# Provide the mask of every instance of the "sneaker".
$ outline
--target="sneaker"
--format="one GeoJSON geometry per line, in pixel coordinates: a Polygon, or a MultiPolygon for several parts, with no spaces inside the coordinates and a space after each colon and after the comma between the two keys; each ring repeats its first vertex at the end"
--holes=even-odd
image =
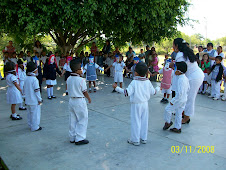
{"type": "Polygon", "coordinates": [[[218,100],[219,98],[214,97],[213,100],[218,100]]]}
{"type": "Polygon", "coordinates": [[[74,143],[76,144],[74,145],[82,145],[90,143],[89,142],[89,141],[85,139],[86,140],[82,140],[74,143]]]}
{"type": "Polygon", "coordinates": [[[147,140],[144,140],[140,139],[140,143],[145,144],[147,143],[147,140]]]}
{"type": "Polygon", "coordinates": [[[27,108],[23,107],[19,107],[19,110],[27,110],[27,108]]]}
{"type": "Polygon", "coordinates": [[[47,98],[50,100],[53,98],[50,96],[47,98]]]}
{"type": "Polygon", "coordinates": [[[159,102],[163,103],[165,100],[165,98],[161,98],[163,99],[159,102]]]}
{"type": "Polygon", "coordinates": [[[135,146],[139,146],[141,144],[138,142],[134,142],[129,139],[128,138],[127,143],[131,144],[135,146]]]}
{"type": "Polygon", "coordinates": [[[52,97],[51,95],[51,98],[55,98],[57,97],[53,95],[52,97]]]}
{"type": "Polygon", "coordinates": [[[165,124],[163,128],[163,130],[167,130],[173,123],[172,121],[169,123],[165,122],[165,124]]]}
{"type": "Polygon", "coordinates": [[[112,93],[117,92],[115,89],[112,91],[112,93]]]}

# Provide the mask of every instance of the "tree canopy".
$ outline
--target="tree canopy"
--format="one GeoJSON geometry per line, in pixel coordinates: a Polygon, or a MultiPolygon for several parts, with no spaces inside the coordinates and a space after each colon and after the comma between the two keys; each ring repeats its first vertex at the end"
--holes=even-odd
{"type": "Polygon", "coordinates": [[[0,29],[7,33],[14,33],[19,34],[23,32],[29,35],[34,35],[42,33],[50,34],[53,39],[60,48],[64,52],[73,48],[77,49],[98,37],[109,38],[113,43],[118,44],[128,42],[136,44],[142,41],[145,42],[159,41],[165,37],[172,37],[176,32],[178,23],[183,25],[186,21],[184,15],[189,5],[188,0],[105,0],[82,0],[78,1],[70,0],[41,0],[37,1],[31,0],[3,0],[0,2],[1,12],[0,20],[1,24],[0,29]]]}

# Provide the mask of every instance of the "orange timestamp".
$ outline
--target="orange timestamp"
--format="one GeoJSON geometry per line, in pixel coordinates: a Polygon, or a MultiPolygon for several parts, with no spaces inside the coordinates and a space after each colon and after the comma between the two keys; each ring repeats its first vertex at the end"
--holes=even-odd
{"type": "Polygon", "coordinates": [[[184,146],[171,146],[171,152],[174,153],[183,153],[181,152],[190,153],[214,153],[215,151],[214,146],[199,146],[191,147],[193,146],[188,146],[182,145],[184,146]]]}

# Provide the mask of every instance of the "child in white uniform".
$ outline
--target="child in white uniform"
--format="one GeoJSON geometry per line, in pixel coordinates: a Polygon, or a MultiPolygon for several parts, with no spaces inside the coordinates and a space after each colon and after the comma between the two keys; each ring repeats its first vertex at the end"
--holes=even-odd
{"type": "Polygon", "coordinates": [[[80,77],[82,75],[81,64],[78,60],[75,59],[70,62],[70,67],[72,70],[71,76],[67,79],[67,83],[69,96],[70,97],[69,102],[69,113],[70,111],[69,120],[69,133],[70,141],[71,143],[75,143],[77,145],[88,144],[89,142],[86,138],[87,127],[88,123],[88,111],[86,102],[85,97],[88,99],[89,103],[91,103],[91,100],[87,91],[86,81],[84,78],[80,77]]]}
{"type": "Polygon", "coordinates": [[[40,92],[40,88],[38,79],[36,77],[38,73],[38,69],[35,63],[31,62],[30,61],[27,65],[27,76],[24,83],[25,105],[26,103],[27,107],[27,121],[29,128],[30,126],[31,131],[37,131],[42,130],[42,127],[39,126],[40,122],[41,112],[41,106],[42,100],[40,92]]]}
{"type": "Polygon", "coordinates": [[[7,85],[8,83],[7,95],[6,100],[7,98],[7,103],[11,104],[11,109],[12,113],[10,117],[13,120],[20,120],[23,118],[19,115],[17,115],[15,110],[16,104],[18,104],[22,103],[22,91],[19,85],[19,82],[16,76],[15,63],[11,62],[7,62],[5,66],[5,71],[7,74],[6,79],[7,85]]]}
{"type": "Polygon", "coordinates": [[[167,130],[173,123],[171,120],[172,113],[176,112],[175,119],[175,124],[174,128],[169,129],[173,132],[180,133],[181,133],[181,127],[182,117],[182,113],[185,107],[187,100],[188,94],[189,88],[190,90],[189,82],[188,78],[185,75],[185,74],[187,70],[187,64],[183,61],[181,62],[176,62],[176,65],[177,69],[175,73],[175,74],[177,77],[177,86],[176,95],[166,107],[165,110],[164,116],[165,124],[163,128],[163,130],[167,130]]]}
{"type": "MultiPolygon", "coordinates": [[[[22,60],[20,59],[19,58],[17,62],[18,66],[17,76],[19,80],[19,84],[22,91],[23,91],[24,85],[24,81],[26,77],[26,74],[24,64],[22,60]]],[[[20,103],[19,110],[27,110],[24,106],[23,108],[23,103],[24,102],[20,103]]]]}
{"type": "MultiPolygon", "coordinates": [[[[116,62],[115,62],[107,68],[105,70],[106,72],[109,68],[114,67],[115,71],[114,78],[115,85],[116,84],[119,82],[120,84],[120,88],[122,88],[123,78],[123,69],[127,69],[126,70],[128,73],[129,71],[125,65],[126,64],[122,61],[122,57],[123,56],[119,55],[114,56],[116,57],[116,62]]],[[[111,92],[116,92],[115,89],[111,92]]]]}
{"type": "Polygon", "coordinates": [[[225,69],[223,74],[224,82],[224,93],[221,100],[224,101],[226,100],[226,69],[225,69]]]}
{"type": "Polygon", "coordinates": [[[63,76],[65,74],[66,88],[66,95],[68,95],[67,84],[67,80],[70,75],[72,71],[70,67],[70,61],[74,58],[70,56],[67,56],[66,61],[66,62],[63,67],[63,71],[61,76],[63,76]],[[66,71],[66,75],[65,73],[66,71]]]}
{"type": "Polygon", "coordinates": [[[150,98],[150,96],[155,94],[157,90],[154,89],[151,82],[145,77],[147,72],[148,72],[148,68],[146,64],[143,62],[139,62],[136,66],[135,71],[135,75],[134,79],[130,84],[125,90],[121,88],[117,87],[117,83],[113,84],[113,88],[115,88],[117,92],[119,92],[125,94],[125,96],[130,96],[131,108],[131,136],[129,140],[127,142],[136,146],[140,145],[140,142],[144,144],[145,144],[147,140],[148,126],[148,118],[149,114],[148,101],[150,98]]]}

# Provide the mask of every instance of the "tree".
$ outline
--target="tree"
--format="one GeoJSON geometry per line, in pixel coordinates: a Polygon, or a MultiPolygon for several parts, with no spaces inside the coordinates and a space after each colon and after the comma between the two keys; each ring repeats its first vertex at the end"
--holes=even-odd
{"type": "Polygon", "coordinates": [[[1,29],[5,32],[12,32],[17,34],[24,32],[30,35],[35,35],[39,33],[46,33],[50,35],[55,42],[61,49],[62,53],[75,47],[75,50],[101,36],[103,34],[105,38],[109,38],[114,43],[118,44],[128,42],[133,42],[133,44],[144,42],[159,41],[163,38],[173,36],[177,31],[177,25],[180,24],[182,25],[186,23],[184,16],[189,4],[186,0],[133,0],[82,0],[78,1],[70,0],[42,0],[38,1],[26,0],[4,0],[0,1],[1,13],[0,19],[1,23],[1,29]]]}

